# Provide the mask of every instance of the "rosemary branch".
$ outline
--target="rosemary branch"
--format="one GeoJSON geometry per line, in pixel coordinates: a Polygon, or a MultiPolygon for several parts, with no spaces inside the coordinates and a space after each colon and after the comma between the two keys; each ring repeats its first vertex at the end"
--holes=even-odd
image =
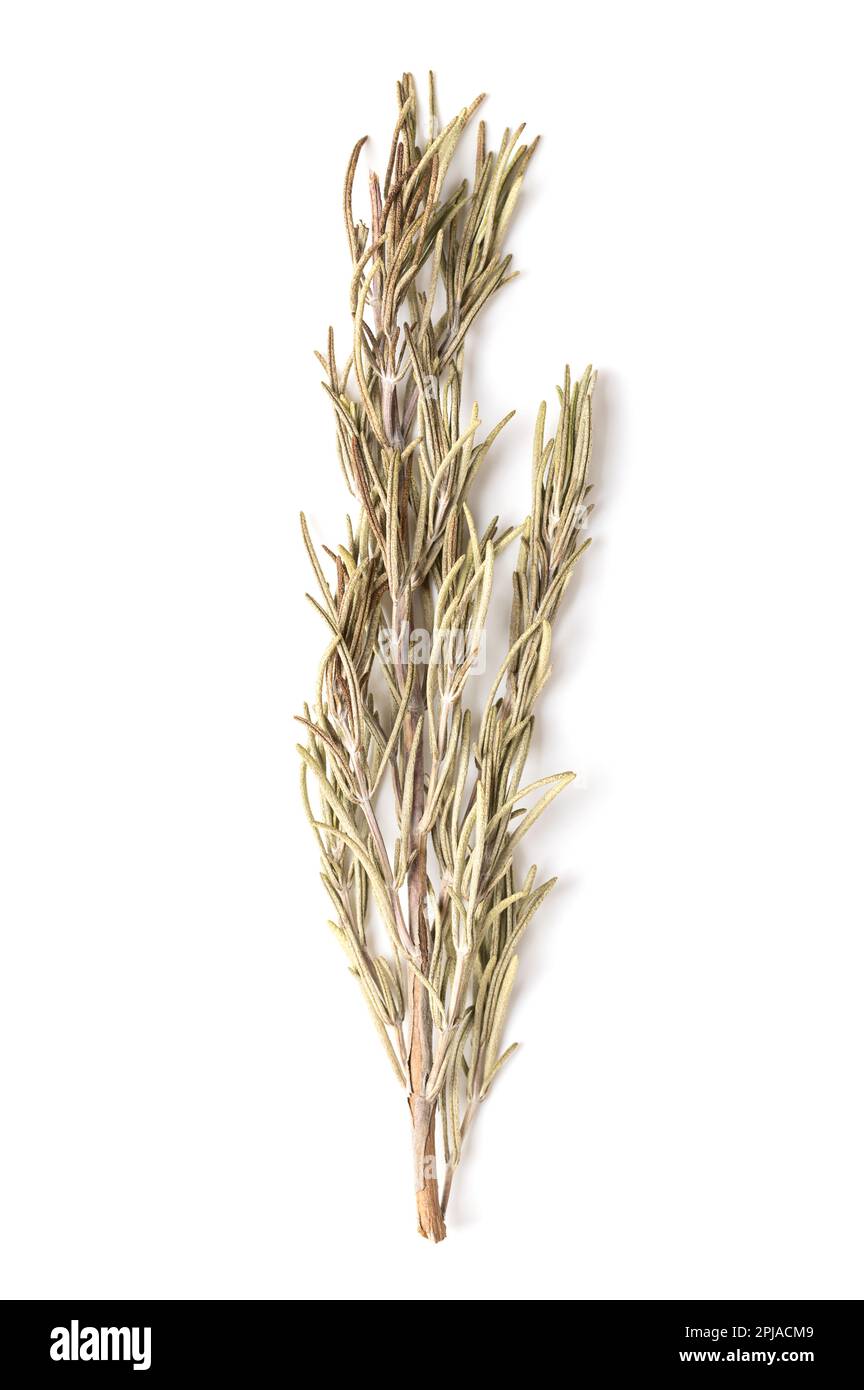
{"type": "Polygon", "coordinates": [[[593,370],[574,382],[565,369],[554,432],[547,439],[545,404],[539,409],[533,447],[531,512],[525,521],[500,532],[496,516],[480,534],[469,504],[470,487],[509,415],[482,438],[478,408],[462,423],[464,356],[468,331],[492,295],[513,277],[505,238],[536,143],[522,143],[523,127],[506,131],[496,151],[487,148],[485,122],[479,122],[473,179],[446,187],[456,149],[483,97],[440,126],[433,78],[429,82],[429,133],[419,135],[416,83],[408,74],[397,84],[398,116],[383,181],[371,174],[369,224],[354,219],[353,187],[363,139],[354,146],[343,188],[344,214],[351,261],[352,350],[345,365],[337,364],[333,329],[319,358],[335,418],[338,455],[348,489],[359,505],[359,517],[322,564],[302,517],[302,534],[321,596],[310,597],[329,631],[313,704],[300,717],[308,738],[300,750],[302,798],[320,850],[321,876],[336,914],[330,924],[347,955],[410,1107],[419,1229],[434,1242],[445,1237],[444,1212],[468,1128],[516,1044],[500,1049],[518,964],[516,945],[556,880],[536,885],[536,865],[518,880],[514,852],[537,819],[574,776],[569,771],[522,785],[539,695],[551,671],[551,627],[576,563],[586,548],[593,370]],[[517,540],[508,650],[477,721],[464,696],[483,636],[498,558],[517,540]],[[389,774],[398,833],[391,857],[375,807],[389,774]],[[389,952],[372,944],[371,903],[389,942],[389,952]],[[446,1171],[442,1201],[438,1195],[436,1145],[439,1130],[446,1171]],[[312,809],[310,774],[317,791],[318,810],[312,809]]]}

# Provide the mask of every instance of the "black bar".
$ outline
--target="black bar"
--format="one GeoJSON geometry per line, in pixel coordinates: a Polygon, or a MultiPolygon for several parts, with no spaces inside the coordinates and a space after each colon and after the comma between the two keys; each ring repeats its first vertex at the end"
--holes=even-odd
{"type": "MultiPolygon", "coordinates": [[[[17,1365],[20,1378],[6,1384],[29,1384],[46,1375],[55,1384],[78,1378],[132,1377],[133,1385],[193,1376],[198,1383],[211,1378],[252,1385],[262,1373],[288,1378],[312,1361],[312,1371],[327,1376],[353,1360],[358,1373],[381,1353],[393,1357],[399,1349],[398,1319],[388,1315],[386,1345],[367,1342],[365,1352],[343,1311],[332,1316],[333,1333],[327,1331],[327,1313],[281,1301],[68,1301],[10,1301],[0,1305],[4,1373],[17,1365]]],[[[584,1371],[693,1372],[706,1366],[728,1372],[765,1370],[796,1375],[855,1367],[861,1347],[861,1300],[841,1301],[741,1301],[729,1302],[623,1301],[569,1302],[560,1322],[541,1343],[545,1356],[565,1356],[571,1380],[584,1371]]],[[[510,1334],[504,1343],[494,1331],[497,1315],[488,1312],[480,1325],[468,1314],[464,1321],[465,1354],[469,1365],[472,1328],[485,1327],[492,1346],[521,1345],[527,1356],[533,1334],[527,1326],[520,1337],[521,1318],[508,1319],[510,1334]]],[[[425,1313],[430,1335],[430,1366],[440,1368],[441,1347],[436,1338],[444,1323],[427,1302],[425,1313]]]]}

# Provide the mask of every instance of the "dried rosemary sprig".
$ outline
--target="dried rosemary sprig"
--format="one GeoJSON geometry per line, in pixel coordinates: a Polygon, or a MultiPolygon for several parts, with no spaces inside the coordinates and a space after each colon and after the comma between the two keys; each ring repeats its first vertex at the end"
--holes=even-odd
{"type": "Polygon", "coordinates": [[[352,353],[338,366],[332,328],[321,361],[335,415],[339,458],[349,491],[359,502],[359,519],[322,563],[301,517],[303,537],[322,597],[311,599],[329,631],[314,702],[303,711],[308,742],[300,746],[302,795],[320,849],[322,878],[336,914],[332,923],[410,1106],[419,1230],[433,1242],[445,1237],[444,1214],[455,1168],[475,1113],[516,1044],[501,1050],[504,1023],[517,969],[519,938],[556,880],[536,884],[536,865],[518,879],[513,852],[537,819],[574,776],[567,772],[522,785],[538,697],[550,673],[551,625],[576,562],[583,551],[594,373],[589,368],[577,383],[565,372],[555,432],[547,439],[542,405],[534,438],[531,515],[521,524],[500,532],[497,516],[480,533],[468,504],[471,484],[508,416],[481,439],[477,405],[464,424],[461,399],[466,335],[487,300],[513,276],[503,243],[535,145],[520,143],[524,127],[505,132],[497,151],[487,150],[484,122],[478,128],[474,176],[447,192],[446,181],[455,150],[482,97],[441,127],[430,75],[428,137],[420,137],[415,80],[406,74],[397,85],[399,112],[383,180],[370,175],[370,225],[354,220],[352,190],[363,139],[353,149],[344,186],[344,213],[351,260],[352,353]],[[466,699],[466,685],[482,640],[498,556],[518,538],[508,651],[476,721],[466,699]],[[398,831],[392,854],[376,809],[389,777],[398,831]],[[440,1127],[446,1174],[439,1203],[436,1161],[436,1128],[440,1127]],[[387,943],[374,942],[373,906],[387,943]]]}

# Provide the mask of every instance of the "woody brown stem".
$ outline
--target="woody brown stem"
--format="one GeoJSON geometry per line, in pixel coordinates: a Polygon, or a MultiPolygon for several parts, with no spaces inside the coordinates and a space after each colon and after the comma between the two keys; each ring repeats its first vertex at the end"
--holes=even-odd
{"type": "MultiPolygon", "coordinates": [[[[412,1009],[409,1057],[410,1107],[412,1122],[415,1185],[419,1233],[434,1242],[445,1239],[446,1229],[439,1201],[435,1143],[436,1103],[426,1098],[425,1091],[432,1062],[432,1019],[428,992],[415,975],[412,980],[412,1009]]],[[[423,813],[424,789],[424,758],[417,756],[414,772],[414,799],[412,819],[411,850],[414,856],[408,876],[409,910],[409,931],[419,951],[419,967],[425,977],[429,964],[429,938],[425,907],[426,889],[426,867],[425,836],[417,830],[423,813]]],[[[421,710],[412,703],[406,721],[406,742],[412,742],[421,710]]]]}
{"type": "MultiPolygon", "coordinates": [[[[435,1139],[436,1102],[426,1099],[426,1087],[432,1064],[432,1020],[428,991],[413,973],[411,982],[412,1000],[408,1063],[413,1162],[419,1233],[435,1243],[446,1238],[446,1229],[439,1201],[435,1139]]],[[[425,761],[421,742],[415,762],[409,852],[411,859],[408,875],[409,931],[419,970],[427,977],[429,967],[430,947],[426,908],[426,836],[420,829],[425,803],[425,761]]],[[[405,720],[403,737],[406,754],[411,748],[424,705],[419,691],[423,682],[416,682],[417,691],[411,698],[405,720]]],[[[397,633],[401,634],[403,622],[411,619],[411,597],[395,604],[393,618],[397,633]]],[[[397,676],[401,688],[406,676],[397,657],[397,676]]]]}

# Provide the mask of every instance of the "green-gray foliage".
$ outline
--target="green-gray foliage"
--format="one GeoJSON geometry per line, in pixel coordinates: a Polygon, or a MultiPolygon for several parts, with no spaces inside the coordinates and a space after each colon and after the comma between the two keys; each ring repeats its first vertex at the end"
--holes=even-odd
{"type": "Polygon", "coordinates": [[[483,436],[476,404],[463,420],[462,389],[466,336],[484,305],[513,275],[504,240],[535,145],[520,143],[523,129],[505,133],[497,150],[487,150],[484,123],[478,127],[474,176],[450,189],[446,178],[458,144],[482,97],[441,128],[430,77],[430,134],[420,136],[415,82],[407,74],[397,86],[399,113],[383,183],[372,175],[370,225],[354,220],[352,187],[363,140],[353,150],[343,193],[351,263],[352,348],[346,363],[338,364],[332,329],[321,361],[335,417],[338,454],[347,485],[359,508],[341,544],[317,556],[304,518],[301,529],[321,595],[312,600],[326,627],[327,642],[313,701],[303,712],[307,743],[300,747],[302,795],[320,850],[322,878],[333,908],[332,926],[361,988],[396,1075],[434,1128],[437,1109],[447,1171],[444,1206],[468,1125],[516,1043],[501,1051],[506,1014],[517,970],[519,939],[556,880],[536,884],[536,866],[519,873],[513,853],[543,811],[573,778],[569,771],[523,784],[539,695],[550,674],[551,626],[576,563],[585,548],[593,371],[574,383],[565,371],[554,432],[547,439],[545,406],[540,407],[534,440],[530,516],[520,524],[500,531],[497,516],[481,531],[470,509],[470,488],[506,418],[483,436]],[[509,543],[517,541],[508,654],[473,718],[466,696],[472,659],[487,618],[494,574],[509,543]],[[392,661],[382,660],[381,633],[431,634],[429,661],[418,665],[397,648],[392,661]],[[387,845],[377,810],[389,781],[398,829],[395,845],[387,845]],[[440,637],[454,630],[470,633],[465,652],[453,654],[440,637]]]}

